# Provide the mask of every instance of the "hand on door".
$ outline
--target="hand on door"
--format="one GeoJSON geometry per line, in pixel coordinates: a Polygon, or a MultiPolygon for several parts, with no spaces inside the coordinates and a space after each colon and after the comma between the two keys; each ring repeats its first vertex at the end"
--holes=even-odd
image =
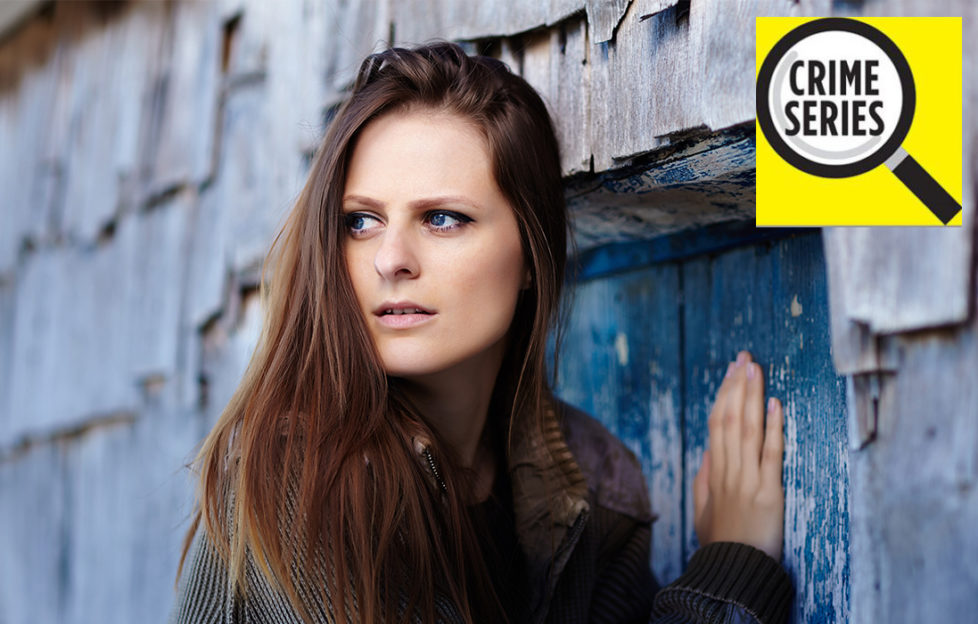
{"type": "Polygon", "coordinates": [[[783,409],[778,399],[770,398],[765,422],[763,374],[760,366],[753,362],[748,352],[740,351],[736,362],[730,363],[709,417],[709,440],[700,469],[694,481],[694,525],[701,544],[724,541],[745,543],[764,551],[776,560],[780,559],[784,526],[784,492],[782,484],[783,448],[783,409]]]}

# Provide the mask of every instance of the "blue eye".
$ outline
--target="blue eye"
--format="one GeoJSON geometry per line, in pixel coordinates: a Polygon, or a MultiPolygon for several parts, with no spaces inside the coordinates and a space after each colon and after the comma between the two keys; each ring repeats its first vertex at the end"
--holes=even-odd
{"type": "Polygon", "coordinates": [[[434,229],[440,231],[452,230],[472,221],[472,219],[462,214],[451,211],[436,211],[428,214],[426,217],[428,224],[434,229]]]}
{"type": "Polygon", "coordinates": [[[381,222],[376,217],[363,213],[352,213],[344,215],[344,220],[345,226],[350,234],[355,236],[362,235],[379,226],[381,222]]]}

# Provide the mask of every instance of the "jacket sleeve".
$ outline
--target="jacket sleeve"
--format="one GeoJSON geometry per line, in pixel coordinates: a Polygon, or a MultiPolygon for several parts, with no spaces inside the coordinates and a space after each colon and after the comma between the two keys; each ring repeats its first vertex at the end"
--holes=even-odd
{"type": "Polygon", "coordinates": [[[228,575],[227,568],[207,537],[203,528],[199,528],[187,555],[177,589],[176,599],[169,618],[169,624],[234,624],[235,620],[233,607],[228,600],[228,575]]]}
{"type": "Polygon", "coordinates": [[[729,542],[719,542],[702,547],[695,552],[683,574],[675,581],[657,592],[650,621],[656,624],[679,623],[757,624],[784,624],[787,620],[794,591],[787,573],[779,563],[762,551],[745,544],[729,542]]]}

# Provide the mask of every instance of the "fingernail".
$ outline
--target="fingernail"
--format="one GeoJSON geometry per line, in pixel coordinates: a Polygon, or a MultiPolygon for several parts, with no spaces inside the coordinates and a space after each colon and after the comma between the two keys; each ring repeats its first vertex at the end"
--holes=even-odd
{"type": "Polygon", "coordinates": [[[769,413],[774,412],[776,406],[776,402],[774,398],[772,397],[768,399],[767,410],[769,413]]]}
{"type": "Polygon", "coordinates": [[[753,364],[749,364],[751,365],[748,365],[747,373],[747,377],[753,379],[756,375],[756,373],[757,365],[753,364]]]}
{"type": "Polygon", "coordinates": [[[728,368],[726,372],[726,376],[728,377],[732,375],[733,372],[736,365],[732,362],[728,364],[728,368]]]}
{"type": "Polygon", "coordinates": [[[736,362],[737,366],[742,366],[746,361],[746,356],[743,352],[739,352],[737,356],[736,362]]]}

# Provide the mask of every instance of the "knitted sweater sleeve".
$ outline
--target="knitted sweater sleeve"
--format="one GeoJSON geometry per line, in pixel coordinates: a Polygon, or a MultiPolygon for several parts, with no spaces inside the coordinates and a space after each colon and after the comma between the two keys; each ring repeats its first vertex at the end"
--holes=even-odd
{"type": "Polygon", "coordinates": [[[787,620],[794,591],[787,573],[781,565],[765,553],[746,544],[719,541],[702,547],[695,552],[683,574],[672,583],[657,592],[650,622],[657,624],[687,623],[746,624],[784,624],[787,620]]]}
{"type": "Polygon", "coordinates": [[[228,599],[228,573],[225,565],[207,537],[202,527],[197,533],[187,555],[177,589],[177,596],[168,620],[169,624],[234,624],[237,620],[234,615],[233,605],[228,599]]]}
{"type": "Polygon", "coordinates": [[[651,524],[620,517],[606,564],[600,565],[587,618],[588,622],[672,624],[785,624],[794,592],[787,573],[781,565],[765,553],[745,544],[726,542],[709,544],[696,551],[683,574],[668,586],[660,588],[649,567],[651,524]]]}

